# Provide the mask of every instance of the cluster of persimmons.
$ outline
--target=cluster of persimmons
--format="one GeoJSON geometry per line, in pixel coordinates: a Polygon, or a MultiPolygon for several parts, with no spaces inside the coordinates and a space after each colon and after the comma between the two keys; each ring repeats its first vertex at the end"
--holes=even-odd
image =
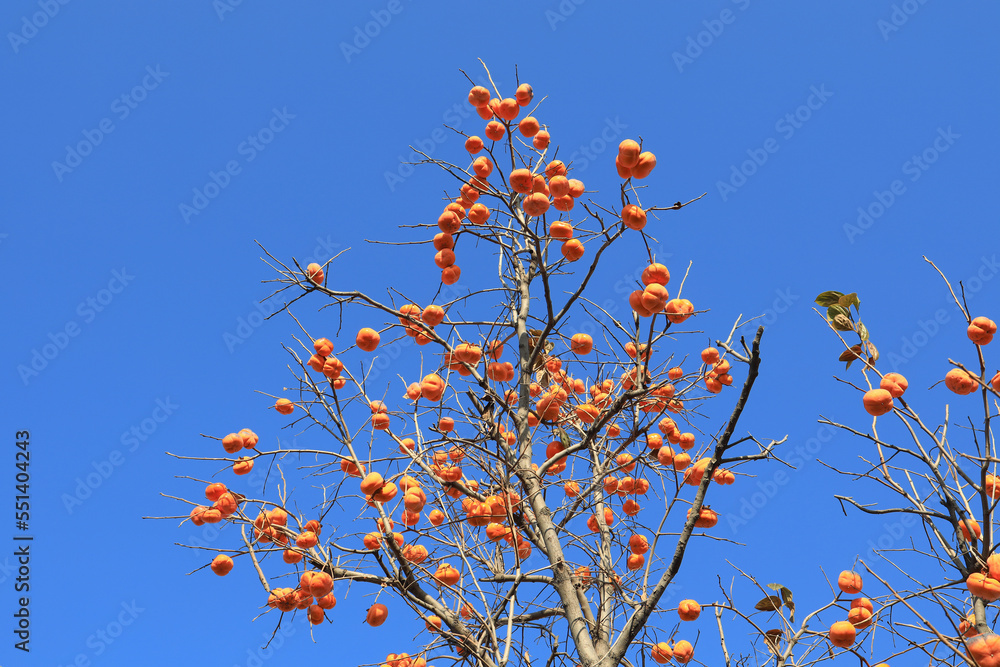
{"type": "MultiPolygon", "coordinates": [[[[494,473],[500,457],[491,458],[459,431],[467,425],[486,433],[490,426],[459,410],[449,417],[448,399],[459,392],[484,388],[506,405],[493,432],[508,447],[515,450],[525,431],[512,420],[525,387],[530,400],[527,424],[530,440],[552,440],[536,450],[545,456],[530,466],[552,487],[561,489],[565,504],[586,509],[586,525],[593,534],[627,516],[618,526],[625,570],[648,568],[659,537],[645,534],[634,520],[651,488],[650,476],[664,479],[679,491],[711,482],[723,486],[734,484],[734,472],[711,465],[713,445],[684,428],[689,421],[685,400],[706,398],[733,383],[730,363],[716,346],[703,349],[697,370],[674,365],[657,376],[650,366],[652,346],[637,340],[621,346],[626,355],[619,361],[611,349],[602,352],[611,362],[591,361],[598,352],[591,334],[553,331],[549,338],[564,341],[564,349],[546,348],[533,368],[524,368],[516,340],[495,335],[462,341],[458,321],[449,319],[452,305],[406,303],[386,310],[397,320],[383,327],[362,327],[341,354],[378,352],[383,335],[405,335],[421,346],[443,348],[439,365],[405,387],[405,409],[398,411],[381,399],[369,399],[366,388],[334,353],[335,343],[327,338],[314,338],[306,365],[316,376],[310,382],[326,381],[338,404],[362,405],[372,434],[392,440],[388,450],[363,457],[352,449],[336,454],[345,483],[353,478],[362,520],[375,520],[351,547],[352,553],[398,559],[420,579],[459,599],[458,616],[466,621],[479,615],[464,599],[462,581],[471,574],[461,553],[446,553],[449,542],[436,536],[448,530],[474,545],[496,544],[520,562],[530,557],[539,540],[529,519],[530,507],[515,487],[516,477],[497,484],[494,473]],[[567,436],[567,430],[597,442],[603,455],[616,450],[596,483],[586,472],[573,476],[571,465],[591,466],[590,458],[567,436]],[[403,423],[419,408],[437,413],[432,426],[410,438],[401,436],[403,423]],[[647,424],[622,426],[614,419],[632,398],[634,410],[647,424]],[[574,366],[597,369],[604,377],[583,379],[571,371],[574,366]],[[589,500],[597,494],[603,511],[589,500]],[[640,450],[624,451],[634,441],[640,450]]],[[[486,123],[483,136],[468,136],[464,146],[471,159],[467,179],[440,215],[432,242],[442,284],[451,285],[461,278],[455,246],[467,230],[540,222],[546,238],[561,245],[562,269],[584,256],[585,248],[572,221],[564,218],[585,191],[582,181],[568,177],[570,166],[558,160],[543,161],[552,138],[536,117],[521,113],[534,100],[531,86],[522,83],[511,98],[493,97],[485,86],[473,86],[468,99],[486,123]],[[503,184],[492,181],[498,141],[511,140],[513,131],[530,140],[539,160],[510,170],[503,184]],[[484,195],[502,202],[492,210],[483,201],[484,195]]],[[[282,612],[304,610],[311,624],[319,624],[336,603],[329,561],[320,539],[321,521],[300,516],[282,506],[263,502],[254,518],[245,497],[218,481],[204,491],[211,505],[197,504],[188,517],[196,524],[241,520],[252,527],[251,550],[265,554],[280,553],[283,563],[303,567],[297,586],[270,588],[266,605],[282,612]]],[[[691,300],[669,297],[669,268],[650,259],[627,303],[639,319],[660,316],[668,325],[683,323],[695,313],[691,300]]],[[[635,140],[625,139],[613,163],[623,181],[648,177],[657,160],[635,140]]],[[[249,454],[230,459],[235,475],[249,474],[258,456],[256,434],[247,428],[221,438],[226,455],[249,454]]],[[[648,645],[654,662],[692,660],[695,647],[685,639],[648,645]]],[[[643,231],[649,210],[628,202],[620,208],[619,229],[643,231]]],[[[320,264],[308,264],[301,283],[305,289],[326,289],[326,271],[320,264]]],[[[425,657],[393,653],[384,662],[391,667],[424,667],[425,657]]],[[[273,407],[282,416],[309,409],[312,402],[278,398],[273,407]]],[[[717,525],[719,514],[703,504],[694,518],[694,527],[709,529],[717,525]]],[[[384,624],[390,609],[378,601],[368,609],[365,620],[371,627],[384,624]]],[[[677,610],[683,621],[696,620],[702,609],[695,600],[683,600],[677,610]]],[[[233,557],[221,553],[210,564],[216,575],[227,575],[233,568],[233,557]]],[[[584,589],[595,580],[588,565],[576,567],[574,578],[584,589]]],[[[430,632],[446,632],[439,615],[422,616],[430,632]]],[[[338,534],[338,548],[348,543],[338,534]]]]}

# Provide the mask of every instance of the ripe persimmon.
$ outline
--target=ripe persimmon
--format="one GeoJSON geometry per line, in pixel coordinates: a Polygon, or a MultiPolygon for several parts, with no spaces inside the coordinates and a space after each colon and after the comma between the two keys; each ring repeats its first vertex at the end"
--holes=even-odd
{"type": "Polygon", "coordinates": [[[880,381],[880,388],[888,391],[893,398],[899,398],[904,394],[908,386],[908,383],[905,377],[898,373],[891,372],[885,374],[880,381]]]}
{"type": "Polygon", "coordinates": [[[675,658],[678,663],[685,664],[693,658],[694,648],[692,644],[686,640],[679,640],[673,647],[674,660],[675,658]]]}
{"type": "Polygon", "coordinates": [[[981,667],[997,667],[1000,663],[1000,635],[991,632],[987,634],[977,635],[966,640],[966,649],[969,656],[981,667]]]}
{"type": "Polygon", "coordinates": [[[316,284],[322,284],[325,278],[323,268],[317,263],[310,263],[307,267],[306,274],[310,281],[316,284]]]}
{"type": "Polygon", "coordinates": [[[852,607],[849,611],[847,620],[857,629],[865,629],[871,625],[872,621],[872,611],[862,606],[855,607],[852,603],[852,607]]]}
{"type": "Polygon", "coordinates": [[[222,441],[223,449],[228,453],[233,454],[244,448],[244,439],[237,433],[230,433],[223,438],[222,441]]]}
{"type": "Polygon", "coordinates": [[[569,180],[563,175],[556,175],[551,178],[548,183],[550,194],[554,197],[561,197],[569,194],[570,190],[569,180]]]}
{"type": "MultiPolygon", "coordinates": [[[[440,232],[433,237],[433,246],[435,250],[452,249],[454,246],[454,238],[450,233],[440,232]]],[[[414,306],[417,312],[409,313],[410,316],[419,318],[420,311],[419,307],[414,306]]],[[[400,322],[405,324],[408,322],[400,322]]]]}
{"type": "Polygon", "coordinates": [[[549,236],[556,239],[569,239],[573,237],[573,228],[571,224],[565,221],[558,220],[551,222],[549,230],[549,236]]]}
{"type": "Polygon", "coordinates": [[[449,234],[454,234],[461,230],[462,223],[462,219],[454,210],[444,210],[437,220],[437,225],[442,232],[449,234]]]}
{"type": "Polygon", "coordinates": [[[971,594],[990,602],[1000,599],[1000,581],[994,579],[983,573],[973,573],[966,579],[967,587],[971,594]]]}
{"type": "Polygon", "coordinates": [[[640,154],[635,165],[631,167],[631,174],[633,178],[642,179],[649,175],[656,165],[656,159],[654,154],[648,151],[640,154]]]}
{"type": "Polygon", "coordinates": [[[593,340],[590,335],[583,333],[577,333],[572,336],[570,342],[570,348],[572,352],[578,355],[585,355],[590,353],[593,348],[593,340]]]}
{"type": "Polygon", "coordinates": [[[215,482],[207,485],[204,492],[207,499],[213,502],[217,501],[220,497],[228,491],[226,485],[220,482],[215,482]]]}
{"type": "Polygon", "coordinates": [[[673,657],[673,651],[669,644],[665,642],[661,642],[652,646],[651,654],[652,660],[658,664],[667,664],[673,657]]]}
{"type": "Polygon", "coordinates": [[[549,197],[541,193],[532,193],[523,199],[522,206],[525,214],[529,216],[535,217],[543,215],[548,209],[550,205],[549,197]]]}
{"type": "MultiPolygon", "coordinates": [[[[702,507],[695,521],[694,526],[701,528],[712,528],[718,523],[718,514],[713,510],[706,507],[702,507]]],[[[691,513],[691,509],[690,508],[688,512],[689,517],[691,513]]]]}
{"type": "Polygon", "coordinates": [[[447,563],[441,563],[438,567],[433,576],[433,578],[441,584],[451,586],[455,584],[459,581],[460,577],[459,571],[447,563]]]}
{"type": "Polygon", "coordinates": [[[380,603],[376,603],[368,609],[366,616],[366,622],[373,627],[377,627],[383,624],[387,617],[388,611],[386,606],[380,603]]]}
{"type": "Polygon", "coordinates": [[[470,104],[476,107],[482,107],[488,105],[490,98],[490,93],[488,89],[482,86],[475,86],[469,91],[468,99],[470,104]]]}
{"type": "Polygon", "coordinates": [[[483,224],[489,220],[490,214],[489,209],[484,205],[480,203],[475,203],[469,210],[467,216],[470,223],[478,225],[483,224]]]}
{"type": "Polygon", "coordinates": [[[518,128],[522,135],[526,137],[534,137],[540,130],[540,122],[534,117],[529,116],[521,120],[518,125],[518,128]]]}
{"type": "Polygon", "coordinates": [[[523,194],[531,192],[533,180],[533,175],[529,169],[522,168],[512,170],[508,180],[511,187],[515,192],[523,194]]]}
{"type": "Polygon", "coordinates": [[[977,521],[972,518],[961,518],[959,524],[960,533],[967,542],[971,539],[979,539],[981,536],[981,529],[977,521]],[[971,534],[967,524],[967,523],[971,525],[971,534]]]}
{"type": "Polygon", "coordinates": [[[842,648],[848,648],[853,645],[856,637],[856,628],[850,621],[837,621],[831,627],[828,634],[829,640],[834,646],[842,648]]]}
{"type": "Polygon", "coordinates": [[[959,368],[953,368],[946,373],[945,380],[946,387],[953,392],[960,395],[966,395],[975,392],[979,385],[975,377],[967,371],[959,368]]]}
{"type": "Polygon", "coordinates": [[[378,332],[371,328],[366,327],[359,330],[356,336],[356,341],[357,347],[366,352],[372,352],[378,347],[380,340],[380,336],[378,332]]]}
{"type": "Polygon", "coordinates": [[[631,169],[621,164],[620,160],[620,156],[617,156],[615,160],[615,164],[617,172],[620,178],[628,180],[633,175],[631,169]]]}
{"type": "Polygon", "coordinates": [[[985,345],[990,343],[997,331],[997,326],[995,322],[989,318],[980,316],[973,319],[967,329],[967,334],[970,340],[977,345],[985,345]]]}
{"type": "Polygon", "coordinates": [[[863,403],[865,411],[874,416],[882,416],[892,411],[893,407],[893,398],[890,391],[880,388],[870,390],[863,395],[863,403]]]}
{"type": "Polygon", "coordinates": [[[648,540],[644,535],[638,534],[633,534],[629,539],[628,543],[630,551],[634,554],[643,554],[647,552],[649,547],[648,540]]]}
{"type": "Polygon", "coordinates": [[[669,294],[666,288],[662,285],[658,283],[652,283],[643,290],[640,297],[642,305],[646,310],[653,314],[662,312],[669,298],[669,294]]]}
{"type": "Polygon", "coordinates": [[[1000,498],[1000,478],[991,474],[987,474],[984,483],[984,492],[993,499],[1000,498]]]}
{"type": "Polygon", "coordinates": [[[569,239],[562,244],[561,248],[561,252],[566,259],[571,262],[576,261],[584,255],[585,249],[581,241],[577,239],[569,239]]]}
{"type": "Polygon", "coordinates": [[[549,145],[551,139],[549,131],[544,130],[540,130],[534,135],[532,144],[535,149],[540,151],[546,149],[549,145]]]}
{"type": "Polygon", "coordinates": [[[312,548],[318,544],[318,539],[315,533],[311,531],[304,531],[297,536],[296,541],[296,546],[305,549],[312,548]]]}
{"type": "Polygon", "coordinates": [[[473,170],[476,175],[481,178],[486,178],[493,172],[493,164],[489,157],[485,156],[480,156],[473,161],[473,170]]]}
{"type": "Polygon", "coordinates": [[[453,265],[454,265],[456,259],[455,254],[451,249],[445,248],[437,252],[434,257],[435,264],[440,268],[444,269],[453,265]]]}
{"type": "Polygon", "coordinates": [[[218,554],[213,560],[210,566],[212,571],[219,576],[225,576],[233,569],[234,565],[232,558],[223,554],[218,554]]]}
{"type": "Polygon", "coordinates": [[[638,161],[641,150],[640,146],[636,141],[629,139],[625,139],[619,144],[618,155],[618,161],[622,166],[630,169],[634,167],[638,161]]]}
{"type": "Polygon", "coordinates": [[[862,578],[858,573],[846,570],[841,572],[838,578],[838,586],[841,591],[848,594],[856,594],[861,592],[862,588],[862,578]]]}
{"type": "Polygon", "coordinates": [[[695,621],[700,615],[701,611],[701,607],[695,600],[687,599],[681,601],[678,606],[678,614],[682,621],[695,621]]]}
{"type": "Polygon", "coordinates": [[[509,121],[514,120],[517,116],[520,110],[517,101],[513,98],[505,98],[500,101],[495,110],[495,114],[502,119],[509,121]]]}
{"type": "Polygon", "coordinates": [[[254,461],[247,457],[239,457],[241,458],[233,463],[233,471],[235,475],[245,475],[250,473],[253,469],[254,461]]]}
{"type": "Polygon", "coordinates": [[[622,209],[621,216],[623,224],[630,229],[640,230],[645,227],[647,220],[646,212],[638,206],[633,204],[628,204],[622,209]]]}
{"type": "Polygon", "coordinates": [[[317,354],[325,357],[330,355],[333,351],[334,347],[333,342],[326,338],[319,338],[313,341],[314,350],[317,354]]]}
{"type": "Polygon", "coordinates": [[[693,304],[689,300],[676,298],[669,301],[665,304],[664,311],[668,320],[673,323],[681,323],[688,319],[694,312],[693,304]]]}
{"type": "Polygon", "coordinates": [[[485,128],[484,133],[487,138],[493,141],[497,141],[502,140],[505,134],[505,126],[500,121],[490,121],[485,128]]]}
{"type": "Polygon", "coordinates": [[[467,138],[465,142],[465,148],[467,152],[474,155],[480,152],[483,148],[483,142],[482,138],[476,135],[474,135],[467,138]]]}
{"type": "Polygon", "coordinates": [[[519,106],[526,106],[530,104],[533,98],[533,89],[528,83],[521,83],[515,91],[515,98],[519,106]]]}

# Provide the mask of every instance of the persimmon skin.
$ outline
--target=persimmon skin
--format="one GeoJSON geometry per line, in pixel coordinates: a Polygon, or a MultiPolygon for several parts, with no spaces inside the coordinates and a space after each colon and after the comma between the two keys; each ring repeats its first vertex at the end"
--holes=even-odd
{"type": "Polygon", "coordinates": [[[838,578],[838,586],[843,593],[852,594],[860,593],[862,589],[862,579],[860,575],[852,571],[846,570],[841,572],[838,578]]]}
{"type": "Polygon", "coordinates": [[[863,397],[863,403],[865,411],[869,414],[876,417],[884,415],[892,411],[893,407],[893,398],[891,394],[888,390],[880,388],[876,388],[865,393],[863,397]]]}
{"type": "Polygon", "coordinates": [[[367,352],[372,352],[378,347],[380,340],[380,335],[372,328],[365,327],[360,330],[359,331],[356,337],[356,343],[358,348],[367,352]]]}
{"type": "Polygon", "coordinates": [[[618,160],[621,165],[626,168],[631,169],[637,164],[641,150],[640,146],[636,141],[629,139],[625,139],[619,144],[618,160]]]}
{"type": "Polygon", "coordinates": [[[828,634],[830,643],[839,648],[848,648],[853,645],[856,637],[856,628],[848,621],[838,621],[832,625],[828,634]]]}

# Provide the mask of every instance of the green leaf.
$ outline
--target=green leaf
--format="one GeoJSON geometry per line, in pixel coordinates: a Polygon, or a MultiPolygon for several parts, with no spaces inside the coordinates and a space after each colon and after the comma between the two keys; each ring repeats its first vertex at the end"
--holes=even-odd
{"type": "Polygon", "coordinates": [[[828,320],[834,320],[837,315],[842,315],[846,317],[850,318],[850,311],[846,308],[837,304],[835,304],[828,307],[827,312],[827,316],[828,320]]]}
{"type": "Polygon", "coordinates": [[[822,307],[826,307],[837,304],[839,300],[843,295],[841,292],[833,291],[826,291],[818,295],[815,300],[816,304],[822,307]]]}
{"type": "Polygon", "coordinates": [[[867,329],[864,324],[859,321],[856,325],[855,329],[859,336],[862,341],[868,341],[869,337],[869,333],[867,329]]]}
{"type": "Polygon", "coordinates": [[[843,307],[849,309],[852,304],[858,311],[860,307],[860,302],[858,298],[857,293],[851,293],[846,295],[841,296],[838,301],[838,305],[843,307]]]}

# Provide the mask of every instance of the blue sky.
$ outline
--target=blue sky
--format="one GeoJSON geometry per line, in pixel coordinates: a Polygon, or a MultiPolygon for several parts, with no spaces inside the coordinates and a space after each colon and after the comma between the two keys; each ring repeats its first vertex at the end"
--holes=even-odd
{"type": "MultiPolygon", "coordinates": [[[[273,276],[256,242],[280,259],[323,260],[348,249],[329,274],[338,285],[384,294],[385,285],[403,285],[423,304],[440,284],[423,246],[373,247],[365,239],[420,240],[402,225],[434,221],[448,180],[438,169],[401,167],[414,145],[450,161],[465,159],[461,141],[441,124],[481,135],[482,122],[467,105],[467,74],[483,83],[482,57],[509,96],[517,74],[545,99],[536,114],[597,199],[613,204],[615,144],[640,137],[659,160],[643,199],[663,204],[708,195],[681,212],[670,212],[648,226],[675,276],[692,264],[684,295],[712,312],[700,316],[688,353],[727,333],[736,315],[764,315],[763,366],[742,427],[762,438],[782,437],[832,465],[854,464],[862,444],[840,433],[828,439],[815,420],[822,414],[866,429],[857,393],[838,382],[837,342],[811,307],[822,290],[859,291],[864,319],[883,355],[883,369],[904,372],[921,395],[914,402],[936,424],[950,395],[932,385],[947,371],[947,357],[972,359],[961,321],[924,254],[966,289],[975,314],[1000,315],[1000,235],[991,202],[1000,150],[995,34],[1000,8],[971,2],[854,0],[830,4],[716,0],[704,3],[609,3],[543,0],[509,7],[448,2],[265,3],[203,0],[169,4],[12,0],[1,10],[6,135],[0,262],[7,327],[3,327],[5,494],[13,498],[14,432],[31,432],[31,655],[15,651],[7,629],[0,649],[2,664],[161,664],[196,656],[200,664],[247,665],[273,626],[270,617],[252,623],[263,593],[247,566],[222,579],[202,569],[213,552],[182,549],[175,542],[232,543],[173,521],[142,518],[176,515],[181,504],[159,494],[196,498],[200,486],[183,476],[208,477],[216,471],[166,456],[206,452],[201,434],[222,435],[247,425],[266,439],[315,443],[318,436],[290,431],[268,405],[291,381],[283,349],[300,330],[286,314],[264,321],[273,276]]],[[[692,597],[713,598],[716,572],[728,579],[727,556],[766,582],[780,578],[806,600],[826,600],[822,571],[837,573],[893,528],[840,509],[832,494],[855,488],[812,459],[770,487],[781,466],[763,467],[712,505],[737,514],[757,483],[776,491],[741,524],[726,524],[721,535],[745,544],[701,543],[692,550],[706,567],[687,571],[692,597]],[[791,570],[772,554],[776,543],[800,565],[791,570]]],[[[388,646],[405,651],[418,627],[401,613],[377,631],[361,624],[369,599],[353,590],[334,611],[346,625],[318,630],[314,643],[301,616],[275,655],[285,662],[342,653],[345,665],[382,660],[388,646]]],[[[625,300],[622,284],[643,261],[634,238],[605,254],[593,298],[625,300]]],[[[334,338],[336,319],[313,297],[292,308],[302,321],[334,338]]],[[[11,559],[0,556],[0,608],[8,621],[16,603],[11,559]]],[[[704,659],[717,650],[713,627],[703,618],[704,659]]],[[[463,281],[487,279],[470,256],[463,281]]],[[[346,314],[345,333],[365,325],[357,313],[346,314]]],[[[10,541],[12,518],[0,534],[10,541]]]]}

